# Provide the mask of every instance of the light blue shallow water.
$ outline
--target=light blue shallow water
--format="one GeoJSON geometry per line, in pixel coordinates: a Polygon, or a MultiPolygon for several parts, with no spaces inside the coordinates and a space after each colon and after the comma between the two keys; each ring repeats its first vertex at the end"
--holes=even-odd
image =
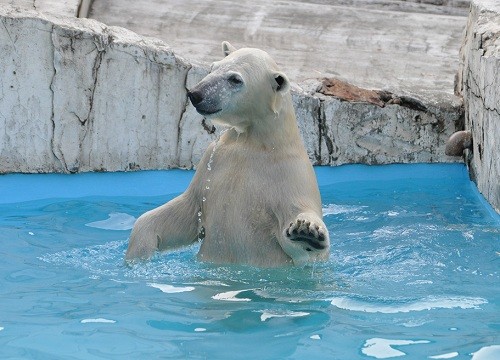
{"type": "Polygon", "coordinates": [[[165,202],[184,190],[194,173],[186,171],[67,175],[0,175],[0,358],[21,359],[139,359],[162,358],[225,359],[366,359],[399,357],[403,359],[500,359],[500,218],[484,202],[470,182],[462,164],[440,165],[347,166],[316,169],[323,199],[325,220],[332,238],[332,253],[328,263],[298,268],[258,269],[242,266],[215,266],[195,260],[199,245],[156,257],[150,262],[129,268],[122,264],[133,220],[145,211],[165,202]]]}

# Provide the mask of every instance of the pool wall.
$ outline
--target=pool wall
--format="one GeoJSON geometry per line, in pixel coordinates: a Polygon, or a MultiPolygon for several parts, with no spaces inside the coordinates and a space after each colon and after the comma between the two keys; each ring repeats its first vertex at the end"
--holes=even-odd
{"type": "MultiPolygon", "coordinates": [[[[0,173],[118,171],[176,168],[191,168],[196,165],[208,143],[216,137],[217,131],[194,111],[186,97],[186,91],[208,73],[208,65],[182,59],[165,43],[156,39],[144,37],[122,28],[107,26],[94,20],[76,18],[81,2],[74,0],[59,2],[48,0],[36,2],[35,10],[25,5],[31,1],[14,0],[12,5],[0,5],[0,70],[0,173]]],[[[405,94],[385,94],[374,101],[363,99],[348,99],[341,94],[326,91],[323,79],[294,85],[292,94],[300,128],[311,162],[316,165],[339,165],[349,163],[376,164],[434,162],[455,162],[463,159],[444,155],[445,142],[452,133],[464,127],[463,104],[459,97],[450,97],[448,102],[437,102],[429,98],[410,97],[405,94]]],[[[488,124],[497,124],[486,127],[488,139],[475,134],[474,154],[468,156],[470,167],[480,190],[498,210],[500,206],[498,178],[498,91],[495,104],[483,103],[488,110],[488,124]],[[476,153],[481,153],[482,160],[478,162],[476,153]]],[[[468,28],[484,18],[485,11],[473,11],[482,7],[494,7],[492,1],[473,1],[468,28]]],[[[477,111],[471,105],[470,94],[464,91],[467,112],[466,125],[474,129],[477,111]]],[[[498,59],[498,42],[493,37],[489,59],[498,59]]],[[[472,64],[482,59],[465,60],[462,73],[475,68],[472,64]]],[[[479,86],[493,94],[495,87],[483,81],[479,86]]],[[[498,71],[492,67],[487,79],[494,78],[498,86],[498,71]]],[[[467,30],[464,50],[470,44],[467,30]]],[[[469,78],[462,77],[465,85],[469,78]]]]}
{"type": "Polygon", "coordinates": [[[500,214],[500,2],[493,0],[476,1],[472,1],[468,22],[460,55],[461,64],[459,73],[458,92],[463,95],[465,108],[465,129],[471,131],[473,138],[473,150],[467,152],[466,159],[472,179],[477,183],[478,188],[481,192],[496,209],[500,214]]]}

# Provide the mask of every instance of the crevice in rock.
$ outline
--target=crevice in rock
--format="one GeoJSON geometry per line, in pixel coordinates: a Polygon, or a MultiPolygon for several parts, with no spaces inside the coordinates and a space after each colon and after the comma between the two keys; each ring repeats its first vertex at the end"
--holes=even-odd
{"type": "Polygon", "coordinates": [[[7,26],[6,22],[6,18],[3,18],[1,22],[6,32],[6,33],[10,40],[14,49],[14,51],[16,51],[15,42],[12,37],[7,26]]]}
{"type": "MultiPolygon", "coordinates": [[[[484,109],[488,111],[495,112],[499,117],[500,115],[500,109],[495,108],[491,108],[486,105],[484,97],[476,93],[471,86],[470,86],[468,81],[467,80],[464,84],[468,93],[480,101],[484,109]]],[[[476,87],[477,89],[477,82],[473,76],[471,71],[473,70],[469,69],[469,77],[476,87]]]]}
{"type": "Polygon", "coordinates": [[[183,85],[186,92],[186,97],[185,101],[182,106],[181,112],[179,117],[179,121],[177,123],[176,154],[176,158],[177,166],[181,166],[181,158],[182,146],[181,142],[182,134],[182,130],[184,122],[184,118],[189,104],[189,100],[187,96],[188,89],[187,84],[189,73],[193,66],[188,66],[183,81],[183,85]]]}
{"type": "Polygon", "coordinates": [[[92,115],[92,112],[94,104],[94,98],[99,78],[99,71],[105,52],[105,48],[101,47],[96,43],[96,49],[97,53],[94,62],[92,70],[92,86],[90,90],[89,103],[89,108],[88,113],[85,119],[81,120],[80,121],[83,127],[85,125],[92,115]]]}
{"type": "Polygon", "coordinates": [[[319,152],[315,153],[316,163],[315,165],[322,165],[322,148],[323,128],[325,121],[323,107],[323,100],[319,99],[319,104],[317,112],[318,132],[318,151],[319,152]]]}
{"type": "Polygon", "coordinates": [[[334,139],[330,138],[329,134],[329,130],[325,113],[324,106],[324,101],[320,100],[318,111],[318,126],[319,148],[319,155],[315,157],[319,165],[332,165],[332,163],[338,159],[333,156],[335,149],[334,139]],[[328,154],[325,160],[323,157],[323,141],[326,148],[328,154]]]}
{"type": "Polygon", "coordinates": [[[63,172],[68,172],[67,166],[64,159],[64,156],[60,150],[56,152],[55,135],[56,130],[55,117],[55,98],[56,94],[54,88],[54,83],[56,79],[57,72],[56,61],[56,46],[54,40],[55,33],[53,25],[51,31],[52,59],[53,72],[49,87],[51,94],[51,118],[50,118],[52,129],[52,133],[50,141],[50,148],[53,155],[56,160],[59,161],[61,167],[63,172]]]}
{"type": "Polygon", "coordinates": [[[77,113],[73,111],[69,112],[76,117],[82,126],[85,125],[85,120],[83,120],[79,117],[77,113]]]}

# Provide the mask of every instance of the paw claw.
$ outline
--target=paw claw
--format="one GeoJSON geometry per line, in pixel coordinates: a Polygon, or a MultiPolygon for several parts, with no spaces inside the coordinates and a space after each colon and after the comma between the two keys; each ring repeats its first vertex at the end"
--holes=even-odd
{"type": "Polygon", "coordinates": [[[316,250],[323,250],[329,246],[324,242],[327,238],[325,232],[327,231],[322,227],[315,223],[308,220],[302,219],[297,219],[296,221],[291,223],[288,229],[284,232],[286,236],[292,241],[297,243],[301,243],[304,250],[308,252],[316,250]]]}

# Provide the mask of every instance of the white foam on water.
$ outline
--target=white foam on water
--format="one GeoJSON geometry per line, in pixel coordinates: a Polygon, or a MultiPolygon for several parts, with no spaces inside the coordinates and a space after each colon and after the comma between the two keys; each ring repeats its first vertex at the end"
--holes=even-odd
{"type": "Polygon", "coordinates": [[[99,275],[118,276],[119,272],[119,264],[123,264],[124,241],[113,241],[100,245],[96,245],[85,248],[76,248],[55,253],[42,255],[38,259],[47,263],[62,265],[69,265],[78,268],[84,269],[88,271],[93,275],[99,275]]]}
{"type": "Polygon", "coordinates": [[[379,359],[383,359],[402,356],[407,354],[397,349],[392,348],[392,346],[403,346],[419,344],[426,344],[431,342],[427,340],[419,340],[415,341],[411,340],[397,340],[378,338],[367,339],[361,351],[365,355],[379,359]]]}
{"type": "Polygon", "coordinates": [[[310,315],[310,313],[306,312],[284,311],[277,311],[263,310],[260,318],[262,322],[264,322],[272,318],[282,318],[289,317],[293,318],[298,317],[302,317],[310,315]]]}
{"type": "Polygon", "coordinates": [[[115,322],[117,321],[103,318],[91,318],[89,319],[85,319],[81,320],[81,323],[117,323],[115,322]]]}
{"type": "Polygon", "coordinates": [[[359,217],[355,217],[354,220],[357,221],[365,221],[370,219],[367,217],[361,216],[357,216],[359,217]]]}
{"type": "Polygon", "coordinates": [[[367,207],[365,206],[343,205],[331,204],[329,204],[322,208],[323,214],[323,216],[336,215],[357,212],[367,207]]]}
{"type": "Polygon", "coordinates": [[[482,348],[476,352],[471,355],[473,355],[471,360],[496,360],[500,359],[500,345],[490,345],[492,346],[487,346],[482,348]]]}
{"type": "Polygon", "coordinates": [[[113,282],[114,282],[122,284],[133,284],[137,282],[131,281],[122,280],[114,279],[109,279],[113,282]]]}
{"type": "Polygon", "coordinates": [[[4,327],[0,327],[0,331],[4,330],[4,327]]]}
{"type": "Polygon", "coordinates": [[[135,222],[136,218],[128,214],[124,213],[113,212],[109,214],[109,218],[104,220],[97,221],[85,224],[86,226],[96,228],[107,230],[128,230],[132,229],[135,222]]]}
{"type": "Polygon", "coordinates": [[[251,291],[255,289],[245,289],[243,290],[235,291],[231,291],[215,294],[217,295],[212,296],[212,299],[217,300],[229,301],[238,302],[248,302],[252,300],[248,298],[241,298],[235,297],[239,294],[246,291],[251,291]]]}
{"type": "Polygon", "coordinates": [[[220,281],[214,280],[205,280],[203,281],[195,282],[194,284],[210,286],[219,286],[227,287],[231,286],[220,281]]]}
{"type": "Polygon", "coordinates": [[[315,334],[311,336],[310,335],[310,339],[317,340],[321,340],[321,336],[319,334],[315,334]]]}
{"type": "Polygon", "coordinates": [[[429,280],[416,280],[412,282],[408,282],[407,285],[418,285],[433,284],[433,281],[429,280]]]}
{"type": "Polygon", "coordinates": [[[463,297],[438,297],[430,296],[423,299],[402,304],[395,303],[393,304],[378,304],[365,301],[356,300],[345,297],[339,297],[331,300],[331,304],[341,309],[369,313],[382,313],[389,314],[440,309],[451,309],[455,308],[468,309],[480,309],[480,305],[488,303],[487,300],[481,298],[463,297]]]}
{"type": "Polygon", "coordinates": [[[473,231],[467,230],[469,231],[463,231],[462,234],[463,235],[465,239],[470,241],[474,240],[474,235],[473,231]]]}
{"type": "Polygon", "coordinates": [[[208,329],[204,328],[198,327],[200,328],[195,328],[194,331],[197,332],[204,332],[208,329]]]}
{"type": "Polygon", "coordinates": [[[460,354],[457,352],[450,352],[452,353],[440,354],[442,355],[429,356],[430,359],[450,359],[458,356],[460,354]]]}
{"type": "Polygon", "coordinates": [[[195,287],[188,286],[186,287],[177,287],[167,284],[151,283],[146,284],[151,287],[156,288],[160,290],[165,293],[171,293],[169,294],[176,293],[189,292],[195,290],[195,287]]]}
{"type": "Polygon", "coordinates": [[[408,328],[413,328],[422,326],[429,323],[433,322],[433,320],[417,319],[413,319],[402,323],[401,325],[408,328]]]}
{"type": "Polygon", "coordinates": [[[382,227],[374,230],[372,236],[376,239],[390,239],[396,236],[406,235],[412,230],[408,229],[403,230],[399,227],[391,226],[384,226],[382,227]]]}

